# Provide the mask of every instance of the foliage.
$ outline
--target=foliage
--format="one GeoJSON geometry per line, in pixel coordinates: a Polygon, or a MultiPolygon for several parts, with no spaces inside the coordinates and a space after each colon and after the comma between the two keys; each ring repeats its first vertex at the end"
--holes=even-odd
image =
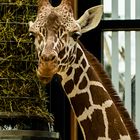
{"type": "Polygon", "coordinates": [[[29,38],[28,33],[28,23],[30,20],[34,20],[37,8],[36,4],[36,0],[0,0],[0,117],[3,112],[7,112],[11,114],[11,115],[15,113],[20,113],[24,116],[37,116],[46,119],[51,122],[53,121],[52,115],[48,112],[47,107],[47,96],[45,92],[45,88],[38,80],[36,76],[36,68],[37,62],[33,43],[32,39],[29,38]]]}

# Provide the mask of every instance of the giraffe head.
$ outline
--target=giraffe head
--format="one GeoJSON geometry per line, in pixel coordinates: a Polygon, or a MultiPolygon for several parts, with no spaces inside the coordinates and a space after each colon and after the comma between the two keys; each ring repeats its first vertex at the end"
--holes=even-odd
{"type": "Polygon", "coordinates": [[[102,14],[102,6],[100,5],[89,9],[77,20],[74,19],[72,8],[69,1],[67,0],[62,0],[60,5],[56,7],[53,7],[49,2],[49,0],[40,0],[38,3],[38,11],[36,19],[34,22],[30,21],[29,24],[29,30],[35,38],[35,44],[38,56],[39,61],[38,65],[37,74],[41,81],[45,83],[48,83],[57,72],[63,71],[71,64],[73,63],[76,57],[76,48],[74,47],[77,43],[77,39],[84,33],[96,27],[98,24],[101,18],[102,14]]]}

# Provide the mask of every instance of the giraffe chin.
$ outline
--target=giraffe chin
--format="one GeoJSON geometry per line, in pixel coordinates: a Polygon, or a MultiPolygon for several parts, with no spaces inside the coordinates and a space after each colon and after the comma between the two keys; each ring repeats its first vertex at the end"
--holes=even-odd
{"type": "Polygon", "coordinates": [[[37,76],[41,82],[41,83],[46,84],[48,84],[52,79],[53,75],[49,76],[46,76],[42,75],[37,69],[37,76]]]}

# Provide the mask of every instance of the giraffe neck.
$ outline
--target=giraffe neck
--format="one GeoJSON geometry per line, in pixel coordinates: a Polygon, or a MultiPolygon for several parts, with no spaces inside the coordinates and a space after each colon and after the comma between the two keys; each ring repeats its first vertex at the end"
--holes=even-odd
{"type": "Polygon", "coordinates": [[[61,73],[58,73],[60,74],[62,79],[61,83],[63,88],[66,93],[72,107],[74,111],[82,131],[84,139],[87,140],[130,140],[130,137],[127,130],[125,125],[117,109],[107,91],[104,87],[99,78],[96,72],[88,62],[84,53],[78,43],[77,45],[77,53],[75,61],[65,72],[61,73]]]}

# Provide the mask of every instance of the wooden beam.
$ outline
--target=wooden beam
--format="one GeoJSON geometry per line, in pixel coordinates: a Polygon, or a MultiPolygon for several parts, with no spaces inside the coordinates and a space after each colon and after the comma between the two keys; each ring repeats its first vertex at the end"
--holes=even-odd
{"type": "Polygon", "coordinates": [[[71,126],[71,140],[78,140],[78,132],[77,121],[75,115],[71,109],[71,124],[70,122],[71,126]]]}
{"type": "MultiPolygon", "coordinates": [[[[78,130],[77,121],[74,113],[71,108],[71,114],[70,112],[71,115],[70,120],[71,118],[70,123],[71,127],[70,129],[71,133],[70,131],[71,135],[71,140],[78,140],[78,130]]],[[[77,20],[78,11],[77,13],[77,0],[71,0],[73,11],[74,9],[74,16],[77,20]]]]}

